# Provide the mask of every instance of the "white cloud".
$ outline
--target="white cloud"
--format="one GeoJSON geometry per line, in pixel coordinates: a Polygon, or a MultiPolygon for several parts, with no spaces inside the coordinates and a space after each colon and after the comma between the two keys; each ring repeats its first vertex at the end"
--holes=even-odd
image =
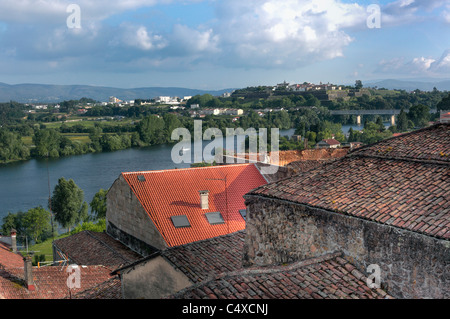
{"type": "Polygon", "coordinates": [[[439,59],[433,62],[430,66],[430,71],[438,73],[445,72],[449,72],[450,74],[450,50],[446,50],[439,59]]]}
{"type": "Polygon", "coordinates": [[[411,60],[407,61],[403,57],[399,58],[394,58],[390,60],[383,60],[379,62],[379,67],[378,72],[388,73],[392,73],[408,75],[435,76],[442,76],[450,72],[450,49],[444,52],[441,57],[437,59],[432,57],[418,57],[411,60]]]}
{"type": "Polygon", "coordinates": [[[218,44],[219,46],[219,36],[214,33],[213,29],[210,28],[205,30],[201,30],[193,29],[184,25],[177,24],[173,27],[173,31],[171,37],[172,44],[176,49],[182,50],[186,53],[215,52],[219,51],[218,44]]]}
{"type": "Polygon", "coordinates": [[[122,25],[123,33],[120,41],[128,45],[128,46],[135,47],[142,50],[146,51],[153,50],[158,50],[164,48],[167,44],[164,38],[160,35],[155,35],[148,31],[145,26],[134,26],[127,24],[122,25]]]}
{"type": "Polygon", "coordinates": [[[220,12],[219,21],[216,30],[220,36],[222,48],[228,49],[230,63],[248,65],[295,67],[326,59],[331,59],[344,56],[344,49],[354,40],[345,32],[345,28],[365,26],[367,15],[365,8],[357,4],[348,4],[335,0],[316,1],[312,0],[269,0],[264,2],[256,0],[243,1],[239,0],[229,0],[219,6],[218,12],[220,12]]]}

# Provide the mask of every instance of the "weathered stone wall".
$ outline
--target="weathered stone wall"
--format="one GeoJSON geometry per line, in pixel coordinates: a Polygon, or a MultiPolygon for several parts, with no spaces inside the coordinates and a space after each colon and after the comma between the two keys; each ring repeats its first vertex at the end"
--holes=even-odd
{"type": "Polygon", "coordinates": [[[167,247],[163,238],[153,223],[145,210],[122,175],[114,182],[114,183],[108,192],[107,197],[107,212],[106,217],[107,233],[132,249],[145,256],[150,251],[155,251],[150,249],[146,249],[146,244],[158,249],[163,249],[167,247]]]}
{"type": "Polygon", "coordinates": [[[363,272],[372,264],[380,265],[382,286],[392,295],[399,298],[450,298],[450,242],[354,217],[280,200],[275,200],[254,196],[245,196],[247,207],[246,241],[244,248],[244,264],[249,265],[266,265],[287,263],[323,255],[330,252],[342,251],[350,261],[363,272]]]}
{"type": "Polygon", "coordinates": [[[192,285],[188,278],[183,273],[176,269],[162,257],[158,256],[148,261],[140,263],[132,268],[123,272],[122,277],[122,283],[123,299],[159,299],[177,292],[192,285]]]}

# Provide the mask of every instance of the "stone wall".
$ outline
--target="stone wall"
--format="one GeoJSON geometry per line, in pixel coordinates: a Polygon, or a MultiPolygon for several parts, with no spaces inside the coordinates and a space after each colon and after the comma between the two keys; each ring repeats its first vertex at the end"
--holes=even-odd
{"type": "Polygon", "coordinates": [[[364,273],[370,264],[380,265],[382,286],[392,295],[398,298],[450,298],[450,241],[442,240],[401,229],[349,216],[285,201],[246,195],[247,213],[246,240],[244,248],[244,265],[267,265],[288,263],[318,256],[333,252],[342,251],[348,260],[364,273]]]}
{"type": "Polygon", "coordinates": [[[170,295],[192,285],[188,278],[181,272],[175,268],[161,256],[158,256],[147,261],[138,264],[126,270],[121,274],[122,290],[124,299],[159,299],[170,295]]]}
{"type": "Polygon", "coordinates": [[[107,233],[116,239],[120,241],[132,249],[145,256],[150,252],[155,250],[151,248],[162,249],[167,247],[163,238],[157,229],[134,193],[122,175],[114,182],[114,183],[108,192],[107,197],[107,210],[106,219],[107,233]],[[152,247],[145,247],[149,245],[152,247]]]}

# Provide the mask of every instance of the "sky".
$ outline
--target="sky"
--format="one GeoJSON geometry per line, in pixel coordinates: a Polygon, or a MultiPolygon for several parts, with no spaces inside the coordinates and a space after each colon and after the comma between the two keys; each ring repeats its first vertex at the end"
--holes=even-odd
{"type": "Polygon", "coordinates": [[[10,84],[29,83],[52,84],[77,84],[126,88],[149,87],[180,87],[211,90],[275,84],[285,81],[292,83],[310,82],[315,83],[353,84],[357,80],[368,81],[384,79],[450,79],[450,0],[367,0],[363,1],[339,0],[89,0],[0,0],[0,82],[10,84]]]}

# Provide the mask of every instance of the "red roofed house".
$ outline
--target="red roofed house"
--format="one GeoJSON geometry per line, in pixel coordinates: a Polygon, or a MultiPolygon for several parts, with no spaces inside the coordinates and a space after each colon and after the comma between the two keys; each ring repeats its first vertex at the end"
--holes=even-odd
{"type": "Polygon", "coordinates": [[[341,143],[338,141],[334,139],[325,139],[317,143],[317,147],[320,148],[336,148],[340,147],[341,143]]]}
{"type": "Polygon", "coordinates": [[[75,272],[66,266],[33,267],[31,261],[31,257],[23,257],[18,253],[11,252],[13,248],[0,241],[0,299],[56,299],[69,298],[79,293],[92,288],[97,287],[110,280],[118,277],[110,275],[111,270],[103,266],[80,266],[78,269],[80,281],[78,285],[74,281],[72,287],[69,281],[75,272]]]}
{"type": "Polygon", "coordinates": [[[146,256],[154,252],[154,248],[163,249],[228,234],[245,229],[245,206],[243,195],[251,190],[268,183],[254,164],[243,164],[209,167],[155,171],[122,173],[109,190],[107,198],[107,233],[140,254],[146,256]]]}
{"type": "Polygon", "coordinates": [[[440,118],[440,123],[448,123],[446,124],[450,123],[450,111],[441,111],[440,118]]]}

